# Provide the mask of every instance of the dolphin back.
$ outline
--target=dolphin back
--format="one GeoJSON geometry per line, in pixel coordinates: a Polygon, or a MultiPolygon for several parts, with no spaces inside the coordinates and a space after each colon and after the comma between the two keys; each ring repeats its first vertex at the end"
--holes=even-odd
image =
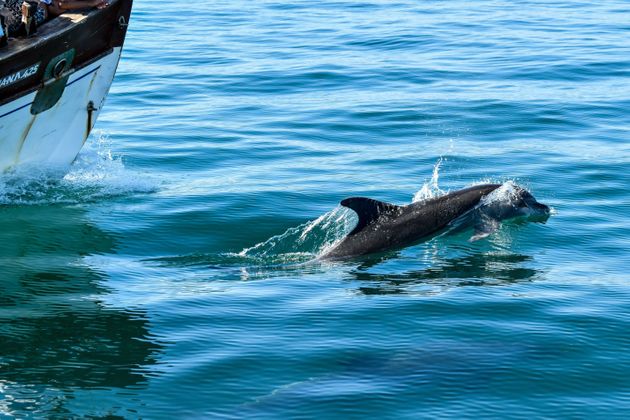
{"type": "Polygon", "coordinates": [[[353,197],[342,200],[340,204],[345,207],[349,208],[357,214],[359,218],[357,225],[349,234],[349,236],[357,233],[380,218],[383,214],[394,214],[399,213],[402,209],[402,207],[392,204],[368,198],[360,197],[353,197]]]}

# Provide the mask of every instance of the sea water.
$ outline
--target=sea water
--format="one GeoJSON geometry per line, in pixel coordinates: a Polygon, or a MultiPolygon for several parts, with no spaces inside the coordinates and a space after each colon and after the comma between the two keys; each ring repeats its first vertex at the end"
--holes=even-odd
{"type": "Polygon", "coordinates": [[[630,411],[630,41],[629,4],[625,1],[242,1],[136,1],[120,68],[94,133],[74,165],[55,173],[29,168],[0,175],[0,418],[532,418],[625,418],[630,411]],[[554,210],[546,223],[507,222],[486,239],[470,242],[471,231],[439,236],[401,250],[339,262],[318,261],[315,257],[350,230],[357,217],[337,204],[347,196],[365,196],[398,204],[408,204],[481,182],[515,182],[554,210]]]}

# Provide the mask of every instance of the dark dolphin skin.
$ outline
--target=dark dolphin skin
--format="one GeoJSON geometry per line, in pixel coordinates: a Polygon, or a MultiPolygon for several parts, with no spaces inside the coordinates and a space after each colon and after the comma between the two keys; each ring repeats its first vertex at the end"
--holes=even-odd
{"type": "MultiPolygon", "coordinates": [[[[349,208],[356,212],[359,218],[357,225],[338,245],[320,257],[324,259],[339,259],[379,252],[406,246],[435,234],[463,215],[474,214],[471,210],[475,209],[483,198],[499,188],[502,184],[485,184],[470,187],[435,198],[403,206],[399,206],[367,198],[358,197],[348,198],[341,201],[341,205],[349,208]]],[[[519,187],[515,187],[516,202],[501,206],[489,205],[490,217],[495,217],[499,220],[522,215],[526,216],[534,212],[549,214],[549,208],[545,205],[537,202],[530,193],[519,187]]],[[[482,233],[481,238],[488,235],[482,233]]],[[[482,215],[488,217],[487,213],[482,215]]]]}

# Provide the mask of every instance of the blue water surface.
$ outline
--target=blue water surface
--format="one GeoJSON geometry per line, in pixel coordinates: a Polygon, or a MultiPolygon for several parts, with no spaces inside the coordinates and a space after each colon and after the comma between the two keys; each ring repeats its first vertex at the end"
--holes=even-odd
{"type": "Polygon", "coordinates": [[[30,172],[0,176],[0,418],[595,418],[626,418],[630,410],[630,91],[630,4],[626,1],[327,1],[228,1],[136,0],[123,58],[95,134],[63,178],[30,172]],[[487,239],[469,243],[470,232],[439,236],[406,249],[339,262],[313,259],[351,228],[355,218],[337,205],[344,197],[361,195],[404,205],[413,199],[489,181],[518,183],[554,209],[547,223],[507,222],[487,239]]]}

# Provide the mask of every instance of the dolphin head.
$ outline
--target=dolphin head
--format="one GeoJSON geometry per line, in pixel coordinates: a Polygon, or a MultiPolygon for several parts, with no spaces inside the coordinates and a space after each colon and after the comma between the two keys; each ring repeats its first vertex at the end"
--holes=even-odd
{"type": "Polygon", "coordinates": [[[492,192],[483,198],[478,209],[484,214],[489,217],[499,220],[522,217],[544,217],[550,215],[550,208],[544,204],[538,202],[530,192],[510,181],[508,181],[492,192]]]}
{"type": "Polygon", "coordinates": [[[498,229],[502,221],[510,219],[526,219],[530,221],[543,223],[550,217],[550,208],[546,205],[538,202],[530,192],[512,182],[507,182],[483,198],[478,207],[471,213],[471,217],[474,221],[475,234],[471,238],[471,242],[486,237],[498,229]]]}
{"type": "Polygon", "coordinates": [[[516,207],[518,215],[528,217],[547,218],[552,210],[546,205],[537,201],[533,195],[528,191],[518,186],[515,186],[515,192],[513,204],[516,207]]]}

